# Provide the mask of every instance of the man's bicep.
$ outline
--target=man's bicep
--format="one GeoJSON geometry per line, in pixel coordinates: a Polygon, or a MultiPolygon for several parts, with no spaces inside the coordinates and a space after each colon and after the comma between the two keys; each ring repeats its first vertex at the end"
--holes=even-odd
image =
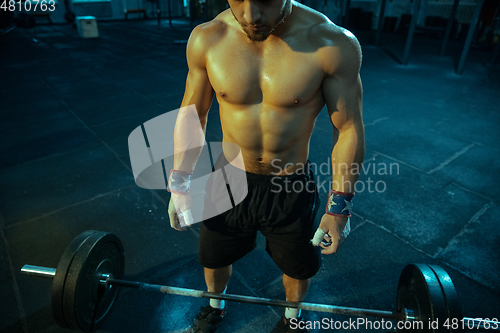
{"type": "Polygon", "coordinates": [[[206,71],[201,70],[197,69],[190,69],[187,78],[186,82],[186,86],[184,96],[182,103],[182,107],[194,104],[200,117],[200,121],[205,121],[212,102],[213,94],[213,90],[207,75],[206,71]]]}
{"type": "Polygon", "coordinates": [[[340,78],[332,76],[325,78],[322,88],[325,101],[332,124],[337,130],[342,131],[343,129],[362,126],[362,85],[359,75],[355,75],[347,78],[340,78]]]}
{"type": "Polygon", "coordinates": [[[186,82],[185,92],[183,97],[182,106],[195,105],[201,121],[205,121],[212,102],[213,94],[213,89],[210,82],[206,68],[206,63],[205,59],[206,51],[206,46],[200,32],[195,29],[190,37],[187,47],[187,52],[186,52],[189,70],[186,82]]]}

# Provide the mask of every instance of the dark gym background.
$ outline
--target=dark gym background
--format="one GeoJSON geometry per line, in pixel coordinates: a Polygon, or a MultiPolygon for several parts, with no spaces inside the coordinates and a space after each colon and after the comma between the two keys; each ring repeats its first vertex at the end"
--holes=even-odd
{"type": "MultiPolygon", "coordinates": [[[[23,263],[54,267],[68,243],[83,230],[94,229],[115,232],[125,245],[127,279],[199,289],[205,288],[201,269],[196,259],[198,226],[183,234],[170,229],[167,213],[168,192],[141,189],[135,185],[129,161],[127,139],[130,132],[145,121],[180,107],[186,76],[185,44],[193,25],[207,20],[225,4],[210,2],[208,8],[200,5],[189,18],[176,6],[171,27],[162,1],[160,26],[154,11],[157,3],[144,3],[147,19],[137,12],[118,20],[96,18],[100,38],[81,38],[73,25],[65,22],[63,6],[50,23],[47,17],[25,18],[17,12],[2,16],[0,31],[0,332],[66,332],[55,325],[50,314],[50,281],[19,274],[23,263]]],[[[352,233],[337,255],[323,257],[323,267],[314,279],[306,301],[394,311],[398,277],[406,264],[416,262],[442,265],[452,276],[465,316],[500,319],[500,181],[500,128],[500,70],[494,59],[499,27],[494,19],[486,25],[478,21],[461,76],[457,71],[470,26],[455,22],[444,56],[439,55],[446,19],[431,16],[416,29],[407,66],[402,61],[412,15],[386,17],[378,45],[374,46],[376,6],[360,8],[361,2],[353,1],[346,17],[334,9],[343,1],[309,2],[312,7],[337,14],[336,23],[343,19],[360,40],[363,50],[364,118],[366,129],[366,165],[398,163],[398,173],[361,175],[361,181],[385,184],[384,191],[360,191],[356,196],[352,233]]],[[[123,289],[112,314],[100,332],[180,332],[189,325],[205,300],[123,289]]],[[[261,238],[257,249],[235,265],[229,293],[284,299],[281,275],[263,249],[261,238]]],[[[269,332],[283,312],[278,308],[231,303],[219,332],[269,332]]],[[[332,131],[325,110],[320,114],[311,141],[310,160],[318,164],[325,162],[331,153],[332,131]]],[[[222,141],[216,100],[208,118],[207,141],[222,141]]],[[[307,312],[306,317],[312,321],[327,317],[347,321],[349,317],[307,312]]],[[[324,205],[326,192],[321,193],[324,205]]]]}

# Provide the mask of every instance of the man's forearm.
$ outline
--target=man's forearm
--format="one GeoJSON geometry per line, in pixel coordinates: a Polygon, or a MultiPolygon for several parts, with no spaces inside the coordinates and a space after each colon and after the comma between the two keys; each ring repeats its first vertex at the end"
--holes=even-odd
{"type": "Polygon", "coordinates": [[[186,107],[181,108],[177,117],[174,133],[174,169],[177,170],[187,172],[193,172],[204,145],[205,143],[205,119],[200,119],[194,104],[186,107]]]}
{"type": "Polygon", "coordinates": [[[332,181],[332,189],[336,191],[347,193],[353,193],[355,188],[356,181],[358,180],[364,156],[364,134],[362,130],[349,129],[349,130],[340,133],[339,138],[332,152],[332,170],[333,174],[332,181]]]}

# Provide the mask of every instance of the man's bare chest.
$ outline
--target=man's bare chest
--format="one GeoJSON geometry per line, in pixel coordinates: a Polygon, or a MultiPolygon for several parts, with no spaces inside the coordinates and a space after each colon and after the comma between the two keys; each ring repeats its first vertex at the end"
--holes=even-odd
{"type": "Polygon", "coordinates": [[[286,51],[281,49],[274,52],[266,52],[262,54],[247,52],[243,49],[230,49],[230,51],[222,52],[214,52],[207,54],[207,71],[210,82],[218,98],[232,104],[242,105],[266,103],[280,107],[291,107],[295,105],[302,105],[317,97],[321,92],[321,85],[324,77],[324,73],[314,53],[286,51]]]}

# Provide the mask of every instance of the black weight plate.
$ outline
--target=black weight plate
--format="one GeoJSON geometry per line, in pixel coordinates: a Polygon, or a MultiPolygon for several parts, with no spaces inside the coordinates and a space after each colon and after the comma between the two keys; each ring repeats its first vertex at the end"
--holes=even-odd
{"type": "Polygon", "coordinates": [[[95,231],[85,231],[76,237],[68,246],[62,256],[58,264],[51,288],[51,307],[54,320],[60,327],[67,328],[68,326],[64,317],[63,304],[63,298],[64,288],[69,267],[71,264],[78,250],[81,246],[95,231]]]}
{"type": "Polygon", "coordinates": [[[91,332],[97,330],[105,321],[110,312],[118,292],[118,287],[111,287],[104,293],[100,293],[99,287],[99,278],[102,273],[109,273],[118,279],[122,279],[124,272],[124,259],[122,243],[116,235],[104,232],[99,232],[91,235],[80,248],[77,252],[69,268],[63,295],[63,306],[65,319],[70,329],[91,332]]]}
{"type": "MultiPolygon", "coordinates": [[[[455,288],[450,276],[448,274],[442,267],[435,265],[428,265],[434,272],[441,286],[441,288],[445,298],[447,314],[447,317],[451,319],[455,318],[460,321],[463,317],[462,311],[459,299],[455,288]]],[[[450,332],[465,332],[460,323],[455,331],[450,328],[450,332]]]]}
{"type": "Polygon", "coordinates": [[[438,280],[432,269],[428,266],[424,264],[410,264],[404,268],[399,280],[397,294],[396,310],[399,312],[405,309],[414,311],[415,320],[411,328],[398,331],[403,332],[450,332],[443,324],[447,317],[445,298],[438,280]],[[430,326],[435,320],[439,320],[437,327],[430,326]]]}

